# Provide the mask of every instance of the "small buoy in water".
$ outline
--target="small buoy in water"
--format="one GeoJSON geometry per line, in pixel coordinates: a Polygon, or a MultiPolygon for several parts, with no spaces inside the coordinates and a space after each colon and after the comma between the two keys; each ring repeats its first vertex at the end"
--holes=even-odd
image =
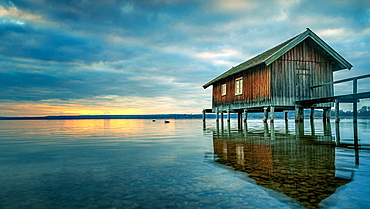
{"type": "Polygon", "coordinates": [[[170,123],[170,121],[166,120],[165,119],[164,123],[170,123]]]}
{"type": "Polygon", "coordinates": [[[157,120],[152,120],[152,122],[155,122],[157,120]]]}

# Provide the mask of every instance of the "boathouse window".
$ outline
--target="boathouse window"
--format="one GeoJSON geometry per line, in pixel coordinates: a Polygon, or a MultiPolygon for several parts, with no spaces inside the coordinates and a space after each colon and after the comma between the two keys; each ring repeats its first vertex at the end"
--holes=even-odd
{"type": "Polygon", "coordinates": [[[235,95],[239,95],[242,94],[243,79],[241,76],[239,79],[238,77],[235,81],[235,95]]]}
{"type": "Polygon", "coordinates": [[[226,95],[226,84],[223,84],[221,87],[221,95],[224,96],[226,95]]]}

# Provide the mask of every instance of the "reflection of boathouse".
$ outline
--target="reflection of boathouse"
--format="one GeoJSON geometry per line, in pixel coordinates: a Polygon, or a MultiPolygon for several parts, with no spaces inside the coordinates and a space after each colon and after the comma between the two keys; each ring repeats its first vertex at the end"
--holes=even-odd
{"type": "MultiPolygon", "coordinates": [[[[316,208],[320,202],[334,193],[337,188],[350,182],[352,180],[336,177],[335,158],[335,144],[331,143],[331,135],[325,143],[322,141],[319,144],[314,141],[318,136],[310,139],[308,135],[298,139],[295,135],[275,134],[275,140],[266,139],[266,134],[250,134],[244,135],[239,133],[233,134],[214,134],[214,153],[220,157],[215,162],[233,167],[236,170],[248,173],[249,177],[255,180],[257,184],[263,187],[275,190],[301,202],[305,207],[312,208],[316,208]]],[[[325,140],[325,137],[321,136],[320,140],[325,140]]]]}

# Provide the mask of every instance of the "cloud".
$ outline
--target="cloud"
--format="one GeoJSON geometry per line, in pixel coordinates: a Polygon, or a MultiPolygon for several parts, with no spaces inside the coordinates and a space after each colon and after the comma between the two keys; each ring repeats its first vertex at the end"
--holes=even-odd
{"type": "MultiPolygon", "coordinates": [[[[342,71],[335,74],[335,78],[342,78],[368,72],[370,47],[370,3],[366,1],[316,1],[296,0],[262,1],[253,0],[209,1],[184,0],[172,1],[167,0],[85,1],[80,0],[64,1],[9,0],[0,2],[0,92],[0,104],[3,108],[0,114],[11,115],[21,111],[25,104],[32,105],[44,114],[77,114],[79,108],[100,113],[99,107],[117,112],[129,111],[140,113],[187,111],[211,107],[211,90],[202,90],[202,85],[232,67],[304,31],[306,27],[311,28],[331,46],[355,66],[351,71],[342,71]],[[12,112],[10,104],[20,107],[12,112]],[[48,106],[55,108],[53,112],[46,111],[48,106]],[[74,108],[73,113],[67,111],[74,108]]],[[[26,108],[23,114],[30,110],[26,108]]]]}

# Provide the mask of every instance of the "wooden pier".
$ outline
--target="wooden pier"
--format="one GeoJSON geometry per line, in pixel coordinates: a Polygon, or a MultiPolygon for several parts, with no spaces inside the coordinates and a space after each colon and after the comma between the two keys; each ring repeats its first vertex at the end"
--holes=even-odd
{"type": "Polygon", "coordinates": [[[352,94],[341,95],[321,98],[305,100],[297,101],[297,105],[306,106],[311,106],[315,104],[320,103],[335,102],[335,118],[336,116],[335,122],[339,122],[340,120],[339,113],[340,107],[340,103],[352,103],[353,105],[353,122],[357,122],[358,117],[357,114],[358,110],[358,106],[357,103],[362,99],[370,98],[370,91],[358,93],[358,80],[368,78],[370,77],[370,74],[365,74],[367,75],[363,75],[355,77],[339,80],[332,82],[327,83],[314,86],[310,87],[313,89],[335,84],[347,82],[351,82],[352,80],[352,94]]]}

